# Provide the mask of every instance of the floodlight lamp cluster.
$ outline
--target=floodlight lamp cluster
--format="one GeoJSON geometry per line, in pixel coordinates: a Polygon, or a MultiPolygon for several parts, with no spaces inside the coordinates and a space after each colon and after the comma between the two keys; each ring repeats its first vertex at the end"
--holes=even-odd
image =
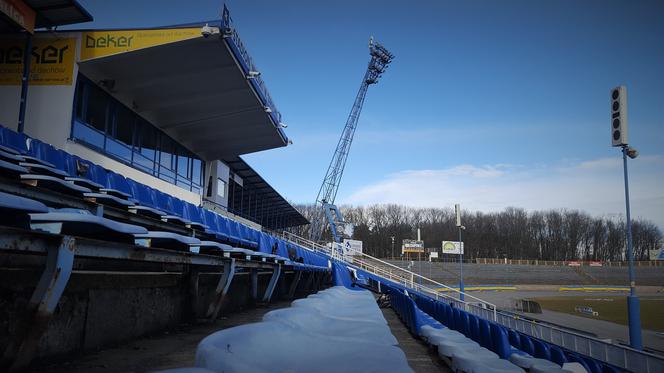
{"type": "Polygon", "coordinates": [[[368,75],[366,81],[367,84],[375,84],[387,68],[395,56],[387,50],[384,46],[373,40],[372,36],[369,41],[369,49],[371,58],[368,69],[368,75]]]}

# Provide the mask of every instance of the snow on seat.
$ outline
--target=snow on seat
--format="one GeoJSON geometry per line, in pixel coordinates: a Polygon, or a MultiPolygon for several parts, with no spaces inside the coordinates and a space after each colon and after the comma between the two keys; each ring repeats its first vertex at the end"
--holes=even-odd
{"type": "Polygon", "coordinates": [[[221,252],[223,256],[228,258],[233,257],[249,260],[253,257],[257,256],[260,253],[250,250],[241,248],[233,247],[227,244],[220,243],[215,241],[200,241],[200,247],[201,253],[209,254],[213,254],[217,252],[221,252]]]}
{"type": "Polygon", "coordinates": [[[154,217],[158,219],[160,219],[165,216],[166,216],[166,213],[160,210],[151,207],[139,205],[134,205],[132,206],[128,206],[128,211],[132,213],[154,217]]]}
{"type": "Polygon", "coordinates": [[[98,216],[92,215],[89,211],[72,209],[61,209],[54,212],[40,213],[34,213],[30,214],[30,225],[32,229],[41,230],[58,234],[64,234],[87,237],[99,239],[120,241],[134,243],[134,234],[147,233],[147,231],[144,227],[118,222],[98,216]]]}
{"type": "Polygon", "coordinates": [[[47,188],[47,189],[62,193],[80,196],[86,193],[90,193],[92,191],[85,187],[67,181],[61,178],[48,175],[34,174],[25,174],[20,176],[21,181],[29,185],[47,188]]]}
{"type": "Polygon", "coordinates": [[[201,241],[193,237],[181,235],[176,233],[161,231],[148,231],[150,232],[136,234],[134,235],[136,244],[140,246],[161,248],[185,251],[198,252],[200,247],[201,241]]]}
{"type": "Polygon", "coordinates": [[[84,193],[84,198],[97,203],[118,207],[125,208],[135,205],[133,202],[108,194],[91,192],[93,193],[84,193]]]}
{"type": "Polygon", "coordinates": [[[536,367],[541,370],[544,369],[561,369],[561,366],[551,361],[544,359],[540,358],[536,358],[528,354],[524,353],[514,353],[509,357],[509,361],[518,366],[522,368],[527,370],[531,370],[536,367]]]}
{"type": "Polygon", "coordinates": [[[27,168],[26,168],[4,160],[0,160],[0,171],[3,175],[7,175],[13,177],[17,175],[25,174],[29,172],[27,168]]]}
{"type": "Polygon", "coordinates": [[[3,210],[3,213],[12,211],[16,211],[37,213],[48,212],[48,207],[41,202],[7,193],[0,192],[0,210],[3,210]]]}
{"type": "Polygon", "coordinates": [[[24,157],[18,154],[10,152],[8,152],[0,148],[0,159],[13,163],[17,163],[26,161],[24,157]]]}
{"type": "MultiPolygon", "coordinates": [[[[476,351],[470,351],[453,356],[452,360],[452,370],[456,371],[471,372],[502,373],[524,372],[524,370],[506,360],[498,358],[496,354],[494,357],[485,356],[484,353],[481,354],[476,351]]],[[[484,351],[489,351],[483,348],[482,348],[484,351]]]]}
{"type": "Polygon", "coordinates": [[[45,164],[39,163],[30,162],[26,161],[27,162],[20,162],[19,165],[27,169],[30,173],[44,175],[54,176],[63,178],[69,176],[65,171],[56,168],[45,164]]]}
{"type": "Polygon", "coordinates": [[[397,346],[386,322],[371,293],[364,290],[351,290],[341,287],[334,287],[294,302],[291,308],[270,312],[264,316],[264,321],[222,330],[203,339],[197,348],[195,366],[218,372],[328,372],[332,373],[351,372],[411,372],[404,353],[397,346]]]}
{"type": "Polygon", "coordinates": [[[0,192],[0,224],[22,228],[29,228],[29,213],[39,213],[48,212],[48,207],[41,202],[7,193],[0,192]]]}

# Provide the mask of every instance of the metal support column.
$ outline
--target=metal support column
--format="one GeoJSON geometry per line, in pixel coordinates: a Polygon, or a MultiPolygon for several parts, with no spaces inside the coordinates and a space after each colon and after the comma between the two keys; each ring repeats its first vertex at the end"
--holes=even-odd
{"type": "Polygon", "coordinates": [[[289,299],[293,299],[295,295],[296,290],[302,276],[302,271],[297,271],[294,273],[294,277],[292,281],[289,289],[288,296],[289,299]]]}
{"type": "Polygon", "coordinates": [[[254,268],[253,267],[250,271],[250,278],[251,282],[250,293],[251,298],[254,302],[257,301],[258,297],[258,269],[254,268]]]}
{"type": "Polygon", "coordinates": [[[215,295],[214,299],[208,308],[207,315],[210,321],[214,321],[217,317],[221,308],[222,303],[225,297],[228,292],[234,276],[236,267],[235,259],[231,258],[230,261],[224,263],[223,275],[222,274],[215,290],[215,295]]]}
{"type": "Polygon", "coordinates": [[[29,84],[30,66],[31,62],[32,40],[32,34],[26,32],[26,39],[24,52],[23,65],[24,63],[21,85],[21,91],[19,113],[17,129],[17,132],[22,133],[24,132],[25,118],[25,114],[27,103],[27,97],[29,84]]]}
{"type": "Polygon", "coordinates": [[[278,282],[281,272],[281,266],[279,263],[275,268],[270,280],[266,289],[263,297],[262,302],[267,303],[269,303],[278,282]]]}
{"type": "Polygon", "coordinates": [[[6,366],[10,372],[22,370],[30,363],[34,355],[41,337],[48,327],[48,323],[65,289],[72,272],[74,259],[75,239],[70,236],[64,236],[57,248],[50,247],[48,251],[46,266],[27,306],[24,318],[18,325],[16,334],[4,351],[2,366],[6,366]]]}

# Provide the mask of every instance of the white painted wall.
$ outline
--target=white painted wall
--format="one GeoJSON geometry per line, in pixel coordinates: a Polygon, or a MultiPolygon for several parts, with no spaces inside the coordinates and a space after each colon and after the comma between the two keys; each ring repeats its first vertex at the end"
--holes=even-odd
{"type": "Polygon", "coordinates": [[[20,86],[0,86],[0,125],[15,130],[17,129],[20,98],[20,86]]]}

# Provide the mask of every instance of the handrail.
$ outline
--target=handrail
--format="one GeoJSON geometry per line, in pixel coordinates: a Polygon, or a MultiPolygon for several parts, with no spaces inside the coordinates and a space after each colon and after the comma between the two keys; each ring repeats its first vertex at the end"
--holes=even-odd
{"type": "MultiPolygon", "coordinates": [[[[419,288],[433,294],[438,298],[441,292],[436,289],[432,289],[428,286],[416,283],[414,278],[417,278],[439,287],[444,288],[459,295],[459,299],[455,299],[455,302],[459,302],[466,307],[469,303],[461,299],[461,295],[468,297],[480,303],[490,307],[494,311],[493,320],[496,321],[496,305],[467,293],[438,282],[411,271],[394,265],[390,263],[364,253],[355,251],[352,255],[339,255],[335,250],[306,239],[284,230],[281,235],[283,238],[294,243],[316,252],[321,252],[337,260],[353,265],[357,262],[360,266],[364,264],[369,269],[369,263],[357,258],[359,256],[372,260],[392,268],[398,272],[404,273],[408,275],[397,277],[406,284],[410,283],[411,288],[419,288]]],[[[378,274],[377,271],[380,267],[375,265],[371,265],[374,274],[378,274]]],[[[453,298],[447,294],[444,294],[445,297],[453,298]]]]}
{"type": "Polygon", "coordinates": [[[430,294],[434,298],[450,302],[454,302],[457,306],[484,318],[491,318],[499,324],[568,349],[625,369],[650,373],[660,372],[664,371],[664,357],[586,335],[551,324],[528,319],[523,317],[518,314],[503,310],[498,311],[496,306],[479,298],[425,277],[411,271],[366,254],[357,252],[352,255],[339,254],[335,249],[313,242],[289,232],[283,232],[274,234],[311,251],[323,253],[334,259],[376,275],[384,279],[410,288],[414,290],[430,294]],[[432,287],[431,284],[468,297],[476,300],[481,304],[470,303],[432,287]],[[422,280],[421,284],[415,281],[416,276],[422,280]]]}

